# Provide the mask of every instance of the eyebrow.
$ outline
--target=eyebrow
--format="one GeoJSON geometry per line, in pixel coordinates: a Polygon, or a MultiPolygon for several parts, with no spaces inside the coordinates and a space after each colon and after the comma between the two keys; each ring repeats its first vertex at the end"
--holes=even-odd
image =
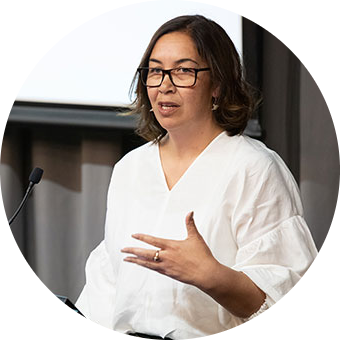
{"type": "MultiPolygon", "coordinates": [[[[199,65],[195,60],[188,58],[183,58],[181,59],[180,59],[176,61],[175,60],[175,64],[178,64],[176,65],[186,62],[192,62],[198,65],[199,65]]],[[[153,62],[161,64],[163,63],[159,60],[152,58],[148,60],[150,61],[148,62],[153,62]]]]}

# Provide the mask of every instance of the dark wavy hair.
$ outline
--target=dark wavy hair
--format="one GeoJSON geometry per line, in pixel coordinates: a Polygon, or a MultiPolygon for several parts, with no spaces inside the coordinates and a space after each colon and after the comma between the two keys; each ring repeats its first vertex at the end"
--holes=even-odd
{"type": "MultiPolygon", "coordinates": [[[[223,28],[213,21],[200,15],[186,15],[174,18],[163,24],[154,34],[140,62],[139,67],[147,67],[151,53],[158,39],[164,35],[173,32],[183,32],[188,34],[192,39],[201,58],[206,61],[211,70],[211,78],[214,86],[219,86],[219,97],[214,99],[219,108],[214,111],[214,118],[217,124],[225,130],[230,136],[241,134],[244,130],[255,108],[257,102],[254,89],[245,81],[242,67],[239,55],[232,41],[223,28]]],[[[166,135],[167,131],[160,125],[155,117],[153,112],[150,112],[151,106],[147,93],[147,89],[142,83],[138,72],[136,72],[130,88],[130,96],[135,90],[136,98],[133,103],[133,110],[129,113],[138,115],[136,133],[148,141],[153,141],[157,143],[166,135]]]]}

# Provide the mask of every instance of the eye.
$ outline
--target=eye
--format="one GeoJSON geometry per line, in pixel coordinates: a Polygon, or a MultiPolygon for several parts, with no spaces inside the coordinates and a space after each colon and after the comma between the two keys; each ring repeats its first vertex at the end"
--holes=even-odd
{"type": "Polygon", "coordinates": [[[196,72],[195,71],[193,68],[181,68],[183,67],[176,69],[176,73],[182,74],[184,73],[188,74],[192,74],[196,72]]]}
{"type": "Polygon", "coordinates": [[[149,74],[160,74],[162,73],[162,69],[160,68],[149,68],[149,74]]]}

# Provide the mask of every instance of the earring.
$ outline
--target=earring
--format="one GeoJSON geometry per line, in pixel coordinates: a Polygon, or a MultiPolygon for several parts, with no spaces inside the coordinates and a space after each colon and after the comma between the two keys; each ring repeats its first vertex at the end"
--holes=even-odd
{"type": "Polygon", "coordinates": [[[217,100],[214,96],[213,99],[212,111],[216,111],[219,107],[220,106],[216,104],[217,100]]]}
{"type": "Polygon", "coordinates": [[[152,107],[149,111],[149,112],[153,112],[153,108],[152,107]]]}

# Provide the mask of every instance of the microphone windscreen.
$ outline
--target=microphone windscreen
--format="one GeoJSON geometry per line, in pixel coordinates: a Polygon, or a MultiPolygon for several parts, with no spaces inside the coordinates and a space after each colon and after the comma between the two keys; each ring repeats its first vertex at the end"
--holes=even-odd
{"type": "Polygon", "coordinates": [[[43,173],[43,169],[37,167],[35,168],[34,168],[29,177],[29,181],[35,184],[39,183],[42,177],[43,173]]]}

